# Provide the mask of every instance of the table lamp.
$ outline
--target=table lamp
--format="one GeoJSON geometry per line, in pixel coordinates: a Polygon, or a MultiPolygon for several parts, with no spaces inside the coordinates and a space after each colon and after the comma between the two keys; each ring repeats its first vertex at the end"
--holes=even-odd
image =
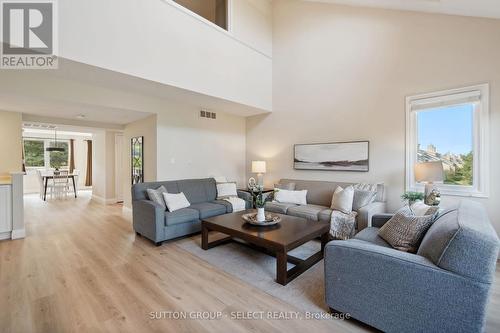
{"type": "Polygon", "coordinates": [[[257,178],[258,178],[257,182],[259,186],[263,186],[264,185],[263,180],[263,174],[266,173],[266,162],[264,161],[252,161],[252,173],[257,173],[257,178]]]}
{"type": "Polygon", "coordinates": [[[444,182],[444,172],[443,165],[441,161],[437,161],[435,162],[429,162],[417,163],[415,166],[415,181],[420,182],[425,182],[425,197],[424,202],[428,205],[435,205],[439,204],[439,200],[435,199],[440,197],[439,190],[435,187],[434,182],[444,182]]]}

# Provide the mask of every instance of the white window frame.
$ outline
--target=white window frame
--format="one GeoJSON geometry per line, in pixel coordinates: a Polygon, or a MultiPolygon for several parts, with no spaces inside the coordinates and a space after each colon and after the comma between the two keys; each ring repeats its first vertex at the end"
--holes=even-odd
{"type": "Polygon", "coordinates": [[[458,105],[463,104],[464,95],[476,96],[479,95],[479,102],[475,102],[473,126],[473,186],[442,184],[435,184],[443,195],[474,197],[489,197],[489,144],[489,84],[481,84],[472,86],[406,97],[406,191],[424,191],[424,184],[415,182],[414,166],[417,161],[418,132],[417,127],[417,110],[411,110],[417,105],[427,104],[432,105],[442,104],[446,105],[458,105]]]}
{"type": "MultiPolygon", "coordinates": [[[[46,149],[51,146],[51,142],[55,142],[53,138],[48,139],[46,138],[27,137],[23,137],[23,151],[24,149],[24,142],[25,140],[32,141],[39,141],[44,143],[44,166],[42,167],[38,167],[26,166],[27,171],[28,170],[46,170],[51,168],[50,161],[50,153],[46,149]]],[[[63,142],[68,144],[68,148],[70,145],[70,140],[68,139],[58,139],[58,142],[63,142]]],[[[68,167],[69,165],[69,154],[68,156],[68,167]]]]}

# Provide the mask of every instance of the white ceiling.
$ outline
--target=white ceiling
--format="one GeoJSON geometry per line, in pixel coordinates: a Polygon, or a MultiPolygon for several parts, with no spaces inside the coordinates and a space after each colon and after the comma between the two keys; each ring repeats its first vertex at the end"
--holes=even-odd
{"type": "Polygon", "coordinates": [[[306,0],[304,1],[331,3],[368,7],[385,8],[403,10],[437,13],[456,15],[480,17],[495,18],[500,18],[500,0],[306,0]]]}
{"type": "Polygon", "coordinates": [[[48,98],[35,97],[26,95],[4,94],[0,93],[0,109],[18,112],[45,117],[61,118],[66,119],[82,120],[90,122],[97,122],[107,124],[114,124],[123,125],[149,116],[150,114],[132,110],[118,109],[96,105],[68,101],[64,101],[48,98]],[[79,119],[77,115],[85,115],[85,119],[79,119]]]}
{"type": "Polygon", "coordinates": [[[231,113],[241,116],[249,116],[267,112],[249,106],[198,93],[87,65],[59,58],[59,69],[42,71],[4,71],[0,76],[0,110],[14,111],[23,113],[23,119],[34,122],[55,123],[62,125],[71,125],[79,123],[83,126],[89,126],[107,128],[123,128],[124,125],[160,112],[174,105],[188,105],[195,109],[204,109],[231,113]]]}

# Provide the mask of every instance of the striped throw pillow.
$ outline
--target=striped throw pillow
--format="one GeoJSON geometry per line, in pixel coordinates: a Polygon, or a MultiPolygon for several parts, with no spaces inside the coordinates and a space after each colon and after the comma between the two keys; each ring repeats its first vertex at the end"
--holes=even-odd
{"type": "Polygon", "coordinates": [[[416,253],[421,242],[425,234],[435,220],[435,212],[426,212],[427,215],[421,216],[416,216],[408,205],[401,209],[385,224],[381,227],[378,233],[380,237],[389,243],[393,248],[407,252],[416,253]]]}
{"type": "Polygon", "coordinates": [[[161,186],[155,190],[156,189],[147,189],[147,193],[150,200],[158,204],[164,208],[166,211],[167,207],[165,201],[163,197],[163,193],[167,193],[166,189],[163,185],[161,186]]]}

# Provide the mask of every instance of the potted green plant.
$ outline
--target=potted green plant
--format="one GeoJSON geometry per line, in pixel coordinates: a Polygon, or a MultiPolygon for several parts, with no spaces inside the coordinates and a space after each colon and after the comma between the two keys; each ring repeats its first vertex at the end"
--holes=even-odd
{"type": "Polygon", "coordinates": [[[262,187],[257,187],[253,189],[252,188],[252,192],[254,204],[257,209],[257,219],[259,222],[263,222],[266,220],[265,213],[265,209],[264,209],[266,202],[270,201],[272,197],[271,195],[264,196],[262,187]]]}
{"type": "Polygon", "coordinates": [[[411,207],[415,202],[423,200],[425,196],[424,197],[424,193],[418,192],[405,192],[401,197],[403,201],[407,202],[408,206],[410,206],[411,207]]]}

